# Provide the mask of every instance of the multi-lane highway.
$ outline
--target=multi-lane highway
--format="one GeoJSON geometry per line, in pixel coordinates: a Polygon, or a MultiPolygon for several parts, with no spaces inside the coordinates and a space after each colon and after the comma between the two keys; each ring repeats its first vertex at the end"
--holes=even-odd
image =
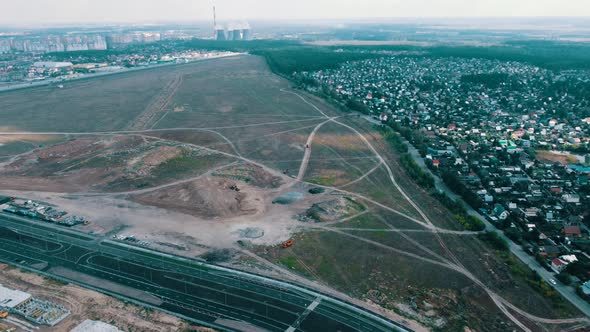
{"type": "Polygon", "coordinates": [[[304,287],[252,274],[127,245],[74,231],[58,226],[0,212],[0,261],[21,266],[140,303],[164,310],[201,324],[228,331],[287,331],[292,332],[335,331],[409,331],[405,327],[365,310],[304,287]]]}

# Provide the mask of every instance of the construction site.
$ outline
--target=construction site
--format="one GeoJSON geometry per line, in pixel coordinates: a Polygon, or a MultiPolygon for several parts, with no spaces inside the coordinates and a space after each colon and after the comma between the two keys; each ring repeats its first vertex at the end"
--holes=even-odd
{"type": "MultiPolygon", "coordinates": [[[[28,219],[48,221],[34,224],[38,227],[59,227],[60,220],[72,216],[73,229],[61,228],[64,232],[77,230],[76,237],[95,236],[115,247],[127,246],[224,266],[302,284],[407,325],[410,330],[451,329],[467,321],[473,330],[512,330],[524,325],[533,331],[556,331],[589,323],[577,309],[567,303],[553,301],[527,280],[523,265],[509,255],[499,255],[495,249],[480,239],[481,232],[467,231],[446,208],[407,176],[396,154],[373,124],[353,113],[345,113],[321,99],[292,88],[291,83],[271,73],[263,59],[253,56],[241,56],[194,64],[149,70],[71,83],[67,89],[36,88],[3,94],[0,104],[2,110],[1,151],[5,157],[0,164],[0,195],[28,198],[4,201],[2,216],[20,228],[28,219]],[[11,153],[25,141],[35,143],[11,153]]],[[[47,256],[73,269],[72,257],[93,268],[99,265],[118,279],[137,272],[131,264],[104,257],[89,258],[83,243],[74,250],[44,247],[48,242],[30,241],[48,252],[31,252],[33,265],[47,256]]],[[[149,264],[136,275],[125,280],[127,288],[153,276],[149,264]]],[[[151,291],[148,301],[179,308],[179,304],[167,298],[154,300],[152,285],[139,285],[151,291]]],[[[174,275],[175,281],[162,277],[162,285],[185,286],[185,278],[174,275]]],[[[11,241],[28,240],[18,232],[6,232],[3,236],[11,241]]],[[[224,296],[193,285],[194,295],[224,296]]],[[[73,278],[73,271],[54,270],[73,278]]],[[[96,280],[84,275],[85,281],[97,284],[96,280]]]]}
{"type": "Polygon", "coordinates": [[[0,331],[33,332],[33,331],[56,332],[72,331],[77,332],[96,332],[143,331],[148,332],[171,331],[177,332],[189,330],[203,332],[211,332],[211,330],[200,328],[171,315],[156,311],[152,311],[142,307],[116,299],[98,292],[71,284],[67,284],[0,263],[0,284],[9,289],[17,289],[24,293],[64,307],[71,313],[54,326],[37,324],[16,313],[12,313],[8,310],[0,309],[6,314],[0,314],[0,331]]]}
{"type": "Polygon", "coordinates": [[[10,314],[18,315],[35,324],[41,325],[54,326],[58,324],[70,314],[70,310],[60,305],[36,298],[27,293],[17,290],[10,289],[0,285],[0,318],[6,319],[10,322],[15,322],[9,319],[10,314]]]}

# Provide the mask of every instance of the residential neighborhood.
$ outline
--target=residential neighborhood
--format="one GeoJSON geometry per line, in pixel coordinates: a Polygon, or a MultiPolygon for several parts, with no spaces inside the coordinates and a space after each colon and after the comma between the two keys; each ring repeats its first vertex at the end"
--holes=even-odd
{"type": "Polygon", "coordinates": [[[561,283],[574,285],[581,296],[590,294],[590,239],[589,235],[590,215],[590,82],[588,72],[580,70],[552,71],[524,63],[482,59],[421,57],[408,55],[398,55],[347,63],[336,69],[297,73],[299,80],[313,83],[305,85],[308,90],[327,97],[351,109],[372,115],[398,132],[418,149],[427,166],[469,205],[475,209],[546,268],[556,274],[561,283]]]}

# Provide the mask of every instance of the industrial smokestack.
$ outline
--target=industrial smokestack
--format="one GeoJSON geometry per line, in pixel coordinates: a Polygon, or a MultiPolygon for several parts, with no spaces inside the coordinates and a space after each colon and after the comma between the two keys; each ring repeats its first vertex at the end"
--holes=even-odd
{"type": "Polygon", "coordinates": [[[214,27],[214,39],[217,39],[217,31],[216,14],[216,10],[214,5],[213,7],[213,11],[214,27]]]}

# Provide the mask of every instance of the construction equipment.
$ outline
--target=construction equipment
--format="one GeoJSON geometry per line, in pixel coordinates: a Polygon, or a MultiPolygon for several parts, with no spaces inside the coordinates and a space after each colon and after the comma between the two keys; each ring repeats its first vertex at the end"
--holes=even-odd
{"type": "Polygon", "coordinates": [[[283,248],[287,248],[292,246],[294,244],[293,240],[289,240],[285,242],[284,242],[282,246],[283,248]]]}

